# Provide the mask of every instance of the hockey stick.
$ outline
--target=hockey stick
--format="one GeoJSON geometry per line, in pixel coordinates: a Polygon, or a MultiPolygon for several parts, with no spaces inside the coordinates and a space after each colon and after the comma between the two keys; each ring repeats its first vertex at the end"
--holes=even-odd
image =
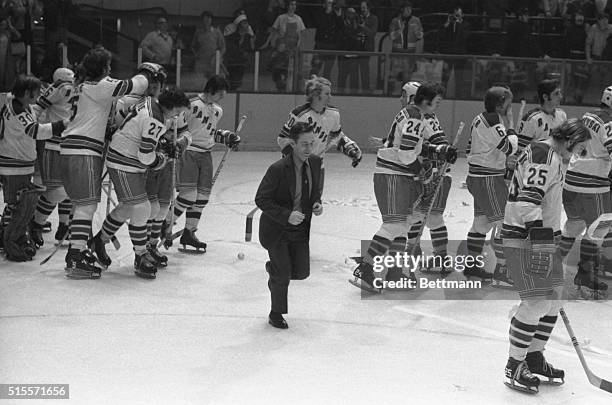
{"type": "MultiPolygon", "coordinates": [[[[165,244],[167,238],[168,232],[171,232],[172,227],[174,223],[174,209],[176,201],[176,194],[175,190],[176,184],[176,156],[172,162],[171,199],[169,207],[170,215],[170,220],[168,223],[168,227],[165,234],[160,239],[160,241],[157,246],[160,247],[165,244]]],[[[173,145],[176,146],[176,143],[178,131],[178,116],[174,118],[173,125],[173,145]]],[[[168,247],[165,248],[168,249],[168,247]]]]}
{"type": "Polygon", "coordinates": [[[574,347],[584,370],[590,383],[595,386],[607,392],[612,393],[612,382],[601,378],[596,375],[591,371],[586,362],[584,355],[566,314],[564,308],[560,308],[559,312],[563,320],[574,347]]]}
{"type": "Polygon", "coordinates": [[[259,209],[257,206],[251,210],[247,215],[245,230],[245,240],[246,242],[250,242],[252,238],[252,230],[253,218],[255,214],[258,210],[259,209]]]}
{"type": "MultiPolygon", "coordinates": [[[[110,211],[110,204],[112,203],[115,208],[118,204],[112,199],[111,194],[113,185],[109,178],[108,186],[107,184],[107,188],[105,191],[107,197],[106,210],[106,215],[105,219],[109,215],[110,211]]],[[[110,239],[112,243],[116,250],[118,250],[122,247],[115,235],[112,235],[111,239],[110,239]]]]}
{"type": "MultiPolygon", "coordinates": [[[[212,189],[230,152],[233,149],[226,147],[225,151],[215,172],[212,179],[210,188],[212,189]]],[[[234,133],[237,134],[241,131],[245,121],[246,121],[247,117],[246,115],[243,115],[235,129],[234,133]]],[[[183,234],[184,228],[171,235],[171,240],[174,240],[179,237],[183,234]]],[[[158,246],[161,246],[165,242],[166,238],[163,238],[158,246]]],[[[172,221],[170,224],[174,223],[172,221]]]]}
{"type": "MultiPolygon", "coordinates": [[[[448,169],[451,163],[445,162],[443,165],[441,170],[439,171],[440,175],[439,179],[437,183],[426,213],[422,220],[422,225],[419,230],[417,237],[415,239],[417,242],[412,245],[410,252],[410,256],[413,256],[419,244],[418,242],[420,239],[424,231],[428,217],[430,215],[442,185],[442,178],[448,169]]],[[[464,128],[465,124],[463,121],[461,121],[458,128],[457,132],[452,144],[453,147],[456,147],[464,128]]]]}

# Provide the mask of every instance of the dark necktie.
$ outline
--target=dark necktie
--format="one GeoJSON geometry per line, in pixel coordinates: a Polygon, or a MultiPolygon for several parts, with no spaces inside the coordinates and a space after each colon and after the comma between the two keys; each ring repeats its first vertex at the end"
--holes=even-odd
{"type": "Polygon", "coordinates": [[[309,181],[307,171],[307,165],[305,161],[302,165],[301,173],[302,179],[301,202],[302,213],[307,216],[311,212],[312,208],[310,204],[309,181]]]}

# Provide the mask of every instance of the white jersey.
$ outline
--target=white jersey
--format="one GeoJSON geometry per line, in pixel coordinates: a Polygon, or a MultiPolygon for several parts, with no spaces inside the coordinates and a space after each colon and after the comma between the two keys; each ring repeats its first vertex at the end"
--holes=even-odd
{"type": "Polygon", "coordinates": [[[493,176],[504,176],[506,167],[506,157],[517,152],[518,142],[517,137],[512,130],[506,130],[501,117],[498,113],[489,113],[485,112],[475,117],[471,125],[470,134],[470,138],[467,149],[468,172],[468,176],[478,177],[493,176]]]}
{"type": "Polygon", "coordinates": [[[502,229],[502,239],[527,239],[527,223],[541,220],[544,227],[552,227],[555,235],[561,235],[560,222],[562,206],[562,186],[563,182],[562,159],[549,145],[543,142],[534,142],[527,146],[518,158],[511,183],[507,202],[505,208],[505,214],[502,229]]]}
{"type": "Polygon", "coordinates": [[[201,94],[190,99],[190,109],[179,116],[179,133],[182,132],[181,116],[183,116],[187,126],[187,131],[191,138],[191,142],[187,150],[199,152],[210,152],[214,146],[215,142],[215,134],[217,130],[217,126],[223,115],[223,110],[220,104],[205,102],[201,94]]]}
{"type": "Polygon", "coordinates": [[[396,116],[392,125],[386,142],[384,146],[378,150],[376,164],[375,173],[402,175],[414,177],[418,175],[421,168],[421,164],[419,159],[422,149],[423,141],[427,123],[423,114],[415,105],[409,105],[401,110],[396,116]]]}
{"type": "Polygon", "coordinates": [[[593,112],[588,112],[583,115],[582,120],[585,125],[589,130],[591,136],[586,145],[586,156],[582,156],[572,155],[567,170],[563,188],[569,191],[590,194],[598,194],[610,192],[610,182],[607,175],[612,167],[611,153],[612,155],[612,117],[611,110],[605,110],[597,110],[593,112]]]}
{"type": "Polygon", "coordinates": [[[114,109],[115,114],[112,118],[112,126],[115,128],[119,128],[129,113],[129,108],[143,101],[146,97],[142,95],[136,94],[129,94],[122,97],[117,100],[114,109]]]}
{"type": "Polygon", "coordinates": [[[544,140],[548,139],[552,130],[558,127],[567,120],[566,112],[558,108],[555,109],[551,115],[540,108],[535,108],[526,113],[521,119],[519,124],[517,133],[519,142],[519,152],[529,144],[530,142],[544,140]]]}
{"type": "Polygon", "coordinates": [[[63,127],[61,122],[41,124],[37,122],[37,116],[31,107],[22,105],[18,99],[9,98],[7,102],[0,108],[0,175],[27,175],[34,172],[34,165],[37,157],[36,150],[36,140],[45,140],[60,132],[63,127]]]}
{"type": "MultiPolygon", "coordinates": [[[[289,143],[289,131],[296,123],[301,122],[314,126],[315,139],[312,153],[317,156],[324,157],[326,151],[337,144],[342,139],[341,132],[340,114],[337,108],[330,106],[325,107],[320,113],[312,109],[309,103],[307,103],[294,108],[291,112],[287,121],[283,126],[278,136],[277,141],[282,151],[289,143]]],[[[345,137],[345,142],[351,141],[345,137]]]]}
{"type": "MultiPolygon", "coordinates": [[[[47,123],[51,122],[67,120],[70,118],[72,105],[70,104],[70,100],[74,91],[74,87],[72,82],[58,80],[46,89],[44,91],[39,98],[36,103],[35,109],[39,111],[39,122],[47,123]],[[44,115],[44,119],[40,118],[44,115]]],[[[60,151],[61,134],[53,137],[45,142],[45,149],[57,151],[60,151]]]]}
{"type": "Polygon", "coordinates": [[[131,108],[120,129],[114,134],[110,143],[106,157],[107,167],[131,173],[145,172],[149,166],[155,161],[157,144],[160,138],[167,130],[161,108],[157,102],[149,97],[146,98],[131,108]]]}
{"type": "Polygon", "coordinates": [[[76,86],[71,102],[72,110],[71,121],[62,135],[61,155],[79,155],[102,156],[108,119],[114,100],[126,94],[144,92],[148,85],[147,79],[142,75],[137,75],[129,80],[118,80],[106,77],[97,82],[87,81],[76,86]]]}

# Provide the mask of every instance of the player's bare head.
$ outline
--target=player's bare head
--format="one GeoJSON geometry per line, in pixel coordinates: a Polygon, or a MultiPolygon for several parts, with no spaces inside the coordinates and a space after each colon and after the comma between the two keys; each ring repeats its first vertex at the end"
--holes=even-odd
{"type": "Polygon", "coordinates": [[[408,105],[413,103],[417,91],[421,85],[419,82],[414,81],[410,81],[403,85],[401,94],[400,98],[400,102],[402,107],[406,107],[408,105]]]}
{"type": "Polygon", "coordinates": [[[15,98],[20,99],[27,98],[35,100],[38,96],[42,85],[42,82],[37,78],[33,76],[29,75],[19,75],[14,82],[11,92],[15,98]]]}
{"type": "Polygon", "coordinates": [[[419,86],[414,97],[414,104],[426,112],[430,113],[436,110],[443,98],[445,91],[443,84],[431,82],[426,82],[419,86]]]}
{"type": "Polygon", "coordinates": [[[228,83],[226,79],[218,75],[212,75],[208,80],[204,88],[204,93],[211,97],[216,101],[218,101],[224,97],[229,87],[228,83]]]}
{"type": "Polygon", "coordinates": [[[182,90],[176,89],[167,89],[160,93],[158,98],[158,102],[163,109],[164,109],[164,113],[174,111],[174,114],[170,113],[169,116],[173,116],[177,114],[182,110],[190,108],[190,103],[188,98],[182,90]]]}
{"type": "Polygon", "coordinates": [[[537,91],[539,103],[543,104],[548,101],[556,104],[557,107],[560,103],[562,95],[560,84],[559,80],[549,79],[545,79],[538,83],[537,91]]]}
{"type": "Polygon", "coordinates": [[[104,77],[110,73],[110,65],[112,58],[112,54],[104,48],[95,48],[88,51],[83,58],[81,62],[82,70],[85,78],[96,79],[104,77]]]}
{"type": "Polygon", "coordinates": [[[509,88],[500,86],[494,86],[489,88],[485,94],[484,100],[485,108],[486,112],[491,113],[497,112],[503,115],[511,103],[513,98],[513,94],[509,88]]]}
{"type": "Polygon", "coordinates": [[[62,67],[61,67],[57,69],[56,69],[53,74],[53,82],[67,82],[71,83],[74,82],[75,76],[74,72],[70,69],[62,67]]]}
{"type": "Polygon", "coordinates": [[[305,89],[305,93],[307,102],[311,103],[325,97],[325,92],[327,95],[331,94],[331,81],[321,76],[311,75],[310,79],[306,81],[305,89]]]}
{"type": "Polygon", "coordinates": [[[300,158],[302,160],[306,159],[312,152],[314,144],[314,126],[304,122],[299,122],[294,125],[291,128],[288,136],[291,141],[294,151],[300,158]]]}
{"type": "MultiPolygon", "coordinates": [[[[587,150],[585,144],[591,137],[590,132],[581,120],[577,118],[570,118],[564,122],[558,127],[551,131],[551,136],[554,140],[563,145],[565,150],[570,153],[575,153],[581,156],[585,156],[587,150]]],[[[565,152],[562,149],[561,152],[565,152]]]]}
{"type": "Polygon", "coordinates": [[[601,100],[601,106],[605,108],[612,108],[612,86],[609,86],[604,89],[601,100]]]}

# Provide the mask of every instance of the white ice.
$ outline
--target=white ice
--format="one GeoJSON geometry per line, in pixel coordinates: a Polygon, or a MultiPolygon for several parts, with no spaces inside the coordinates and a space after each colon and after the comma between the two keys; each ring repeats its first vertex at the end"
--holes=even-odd
{"type": "MultiPolygon", "coordinates": [[[[359,250],[360,239],[369,239],[380,225],[371,183],[374,155],[367,155],[359,167],[353,170],[344,156],[333,154],[326,156],[327,175],[324,196],[324,216],[315,218],[311,240],[312,271],[309,279],[289,285],[289,330],[277,330],[268,325],[269,295],[264,265],[268,254],[257,242],[257,219],[252,243],[244,242],[245,215],[253,206],[255,190],[268,165],[278,157],[278,153],[232,152],[213,191],[212,203],[205,208],[198,236],[209,244],[204,256],[183,255],[173,248],[169,251],[170,265],[153,282],[135,278],[132,269],[133,254],[125,226],[118,235],[123,248],[116,252],[108,245],[114,262],[100,280],[76,281],[66,279],[63,266],[64,249],[44,267],[37,263],[53,249],[53,233],[45,234],[46,243],[31,263],[17,264],[0,259],[0,383],[70,383],[70,402],[76,404],[433,404],[611,404],[612,395],[589,385],[560,318],[545,354],[551,363],[566,370],[566,384],[559,387],[541,387],[539,395],[531,396],[510,390],[502,382],[508,347],[509,312],[518,301],[512,293],[507,301],[362,300],[359,291],[348,283],[352,269],[343,259],[359,250]],[[246,253],[243,261],[236,259],[239,252],[246,253]]],[[[610,302],[570,302],[565,307],[594,373],[612,379],[612,331],[610,302]]],[[[454,181],[446,215],[451,240],[465,238],[472,213],[472,201],[466,189],[459,188],[467,170],[464,158],[454,168],[454,181]]],[[[95,231],[103,220],[104,201],[94,223],[95,231]]],[[[51,216],[55,231],[57,214],[51,216]]]]}

